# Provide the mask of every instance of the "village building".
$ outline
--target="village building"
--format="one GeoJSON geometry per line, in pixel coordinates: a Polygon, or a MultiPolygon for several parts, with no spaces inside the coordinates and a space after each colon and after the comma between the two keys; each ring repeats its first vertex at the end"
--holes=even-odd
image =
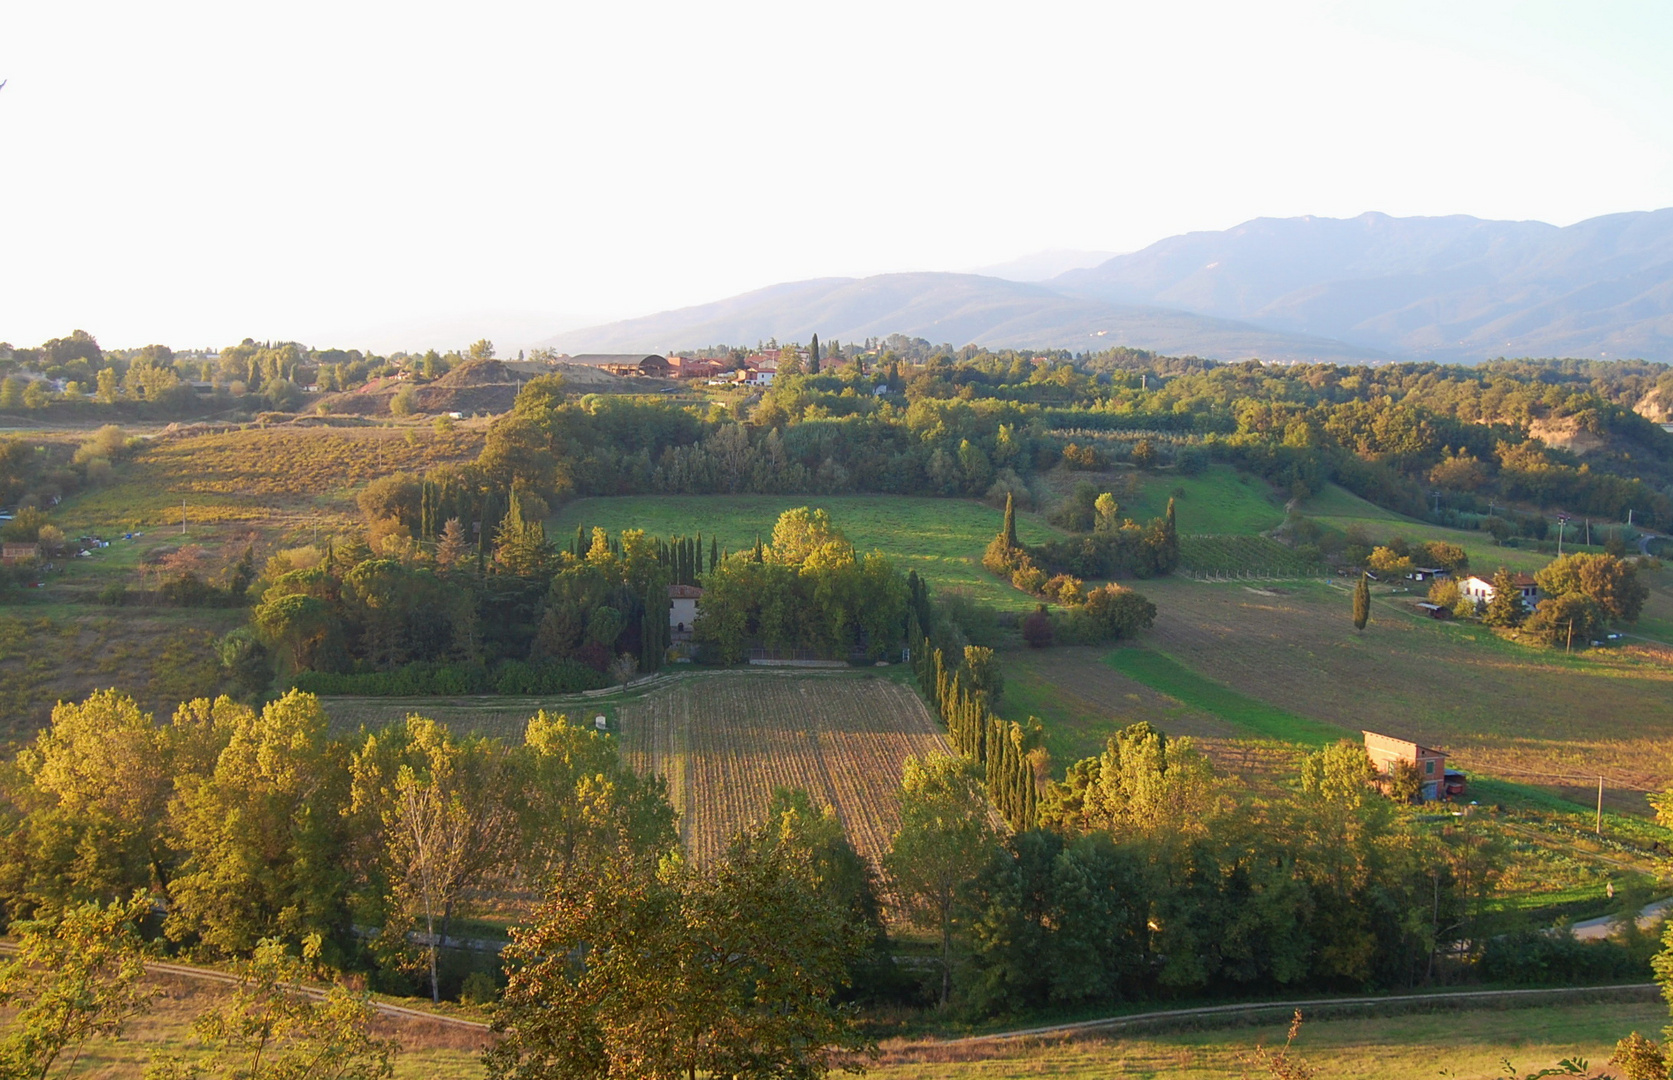
{"type": "Polygon", "coordinates": [[[566,363],[596,367],[612,374],[633,377],[669,377],[672,370],[669,359],[659,354],[581,354],[565,358],[566,363]]]}
{"type": "Polygon", "coordinates": [[[41,549],[38,543],[5,542],[0,548],[0,562],[7,565],[35,560],[40,557],[41,549]]]}
{"type": "Polygon", "coordinates": [[[696,586],[677,584],[669,586],[668,593],[670,602],[669,613],[669,624],[672,642],[690,641],[698,613],[698,603],[703,594],[703,590],[696,586]]]}
{"type": "Polygon", "coordinates": [[[1415,567],[1405,576],[1409,579],[1420,583],[1433,580],[1447,578],[1451,574],[1446,568],[1426,567],[1415,567]]]}
{"type": "MultiPolygon", "coordinates": [[[[1483,603],[1490,603],[1495,595],[1495,590],[1492,581],[1473,575],[1466,578],[1460,585],[1461,594],[1469,599],[1483,603]]],[[[1523,573],[1513,574],[1513,581],[1520,594],[1523,605],[1531,610],[1538,603],[1539,595],[1537,584],[1533,577],[1523,573]]]]}
{"type": "Polygon", "coordinates": [[[1365,749],[1373,764],[1384,777],[1392,777],[1397,767],[1404,764],[1415,768],[1419,781],[1420,798],[1426,801],[1463,796],[1464,779],[1461,773],[1451,772],[1445,768],[1447,753],[1414,742],[1363,730],[1365,749]]]}

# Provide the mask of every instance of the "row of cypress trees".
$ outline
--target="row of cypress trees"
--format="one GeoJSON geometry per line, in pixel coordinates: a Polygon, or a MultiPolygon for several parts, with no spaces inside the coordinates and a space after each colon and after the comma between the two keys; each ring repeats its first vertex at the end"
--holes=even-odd
{"type": "Polygon", "coordinates": [[[950,741],[962,756],[983,766],[989,798],[1009,825],[1019,832],[1037,825],[1038,790],[1031,752],[1038,746],[1042,732],[1037,720],[1026,727],[995,715],[989,708],[986,692],[974,686],[969,671],[948,668],[943,652],[924,637],[914,659],[915,669],[921,688],[947,726],[950,741]]]}

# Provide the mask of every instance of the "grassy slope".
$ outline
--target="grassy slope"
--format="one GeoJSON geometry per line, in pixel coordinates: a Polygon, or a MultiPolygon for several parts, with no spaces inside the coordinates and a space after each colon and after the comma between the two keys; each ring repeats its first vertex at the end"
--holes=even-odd
{"type": "MultiPolygon", "coordinates": [[[[737,551],[753,544],[758,534],[766,543],[781,512],[801,506],[822,507],[862,553],[876,548],[892,558],[904,570],[917,570],[933,587],[966,589],[983,602],[1013,608],[1028,608],[1034,601],[988,574],[980,565],[982,551],[1000,528],[1002,513],[976,501],[893,496],[637,496],[578,500],[563,507],[548,524],[549,536],[566,544],[578,525],[618,530],[635,527],[657,536],[703,534],[705,541],[716,536],[723,547],[737,551]]],[[[1055,534],[1031,515],[1018,514],[1018,534],[1025,542],[1038,543],[1055,534]]]]}
{"type": "MultiPolygon", "coordinates": [[[[1359,1080],[1405,1080],[1412,1077],[1450,1075],[1465,1080],[1503,1076],[1499,1060],[1508,1057],[1520,1070],[1530,1072],[1577,1054],[1602,1067],[1618,1039],[1634,1029],[1653,1035],[1667,1019],[1666,1006],[1655,1002],[1566,1005],[1504,1010],[1460,1011],[1441,1008],[1433,1013],[1375,1018],[1305,1021],[1294,1050],[1321,1080],[1353,1077],[1359,1080]]],[[[1188,1080],[1268,1074],[1250,1059],[1256,1045],[1283,1046],[1285,1025],[1266,1025],[1127,1037],[1089,1037],[1065,1043],[1034,1040],[964,1052],[962,1060],[898,1061],[904,1055],[886,1048],[884,1062],[867,1073],[879,1080],[1014,1080],[1037,1077],[1082,1080],[1112,1076],[1188,1080]]]]}
{"type": "Polygon", "coordinates": [[[1335,485],[1329,485],[1325,491],[1305,502],[1299,509],[1300,513],[1333,528],[1344,530],[1356,525],[1364,529],[1373,542],[1381,543],[1398,536],[1414,541],[1444,541],[1462,546],[1469,555],[1472,569],[1478,573],[1489,573],[1501,565],[1517,571],[1535,572],[1550,561],[1550,557],[1536,552],[1496,546],[1490,535],[1482,532],[1447,528],[1404,517],[1374,505],[1335,485]]]}
{"type": "Polygon", "coordinates": [[[1165,473],[1148,475],[1143,482],[1138,496],[1123,503],[1123,514],[1141,521],[1164,515],[1168,498],[1176,497],[1176,527],[1183,534],[1258,534],[1274,528],[1282,522],[1284,515],[1282,503],[1263,480],[1225,465],[1215,465],[1197,477],[1184,477],[1165,473]],[[1173,496],[1175,490],[1183,490],[1183,495],[1173,496]]]}

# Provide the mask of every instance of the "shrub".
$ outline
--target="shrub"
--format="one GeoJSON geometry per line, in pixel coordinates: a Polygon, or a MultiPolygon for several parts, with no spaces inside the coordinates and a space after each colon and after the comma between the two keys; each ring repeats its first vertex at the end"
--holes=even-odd
{"type": "Polygon", "coordinates": [[[1026,561],[1013,572],[1011,579],[1013,586],[1029,594],[1039,594],[1048,579],[1044,572],[1026,561]]]}
{"type": "Polygon", "coordinates": [[[1028,615],[1023,621],[1021,632],[1024,640],[1030,648],[1047,648],[1053,643],[1054,631],[1051,618],[1044,605],[1039,605],[1036,610],[1028,615]]]}

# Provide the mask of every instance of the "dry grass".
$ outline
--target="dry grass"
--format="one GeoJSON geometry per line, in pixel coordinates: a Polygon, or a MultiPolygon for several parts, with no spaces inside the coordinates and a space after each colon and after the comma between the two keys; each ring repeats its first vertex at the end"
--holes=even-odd
{"type": "Polygon", "coordinates": [[[180,701],[213,692],[221,675],[215,648],[216,637],[241,623],[245,613],[236,610],[88,609],[53,607],[0,609],[0,740],[28,737],[47,722],[52,706],[60,700],[80,700],[96,689],[115,687],[131,694],[147,708],[169,716],[180,701]]]}
{"type": "Polygon", "coordinates": [[[181,500],[187,501],[193,521],[269,522],[305,511],[331,510],[352,513],[354,491],[372,479],[401,471],[420,472],[443,463],[473,460],[482,448],[482,430],[462,427],[446,432],[410,427],[327,428],[287,426],[155,438],[130,462],[118,466],[114,483],[69,500],[56,514],[69,528],[148,528],[178,522],[181,500]]]}
{"type": "MultiPolygon", "coordinates": [[[[130,1025],[122,1039],[97,1039],[88,1044],[74,1074],[94,1080],[138,1080],[156,1053],[183,1054],[202,1063],[208,1060],[190,1029],[193,1018],[224,1001],[228,988],[186,979],[157,976],[151,980],[161,992],[154,1009],[130,1025]]],[[[478,1056],[486,1044],[486,1036],[459,1027],[426,1022],[380,1018],[375,1027],[379,1037],[398,1039],[402,1049],[395,1059],[397,1080],[473,1080],[486,1074],[478,1056]]]]}
{"type": "MultiPolygon", "coordinates": [[[[1523,1071],[1550,1066],[1561,1058],[1577,1055],[1589,1059],[1594,1069],[1604,1065],[1616,1040],[1635,1029],[1654,1036],[1668,1017],[1665,1004],[1613,1002],[1465,1012],[1443,1007],[1435,1012],[1387,1017],[1306,1021],[1291,1052],[1312,1067],[1318,1080],[1396,1080],[1441,1075],[1472,1080],[1503,1076],[1499,1061],[1507,1057],[1523,1071]]],[[[1115,1077],[1199,1079],[1267,1075],[1251,1062],[1255,1046],[1282,1047],[1287,1024],[1268,1024],[1161,1035],[1054,1037],[939,1049],[885,1043],[883,1057],[867,1074],[880,1080],[1011,1080],[1039,1077],[1085,1080],[1115,1077]]]]}

